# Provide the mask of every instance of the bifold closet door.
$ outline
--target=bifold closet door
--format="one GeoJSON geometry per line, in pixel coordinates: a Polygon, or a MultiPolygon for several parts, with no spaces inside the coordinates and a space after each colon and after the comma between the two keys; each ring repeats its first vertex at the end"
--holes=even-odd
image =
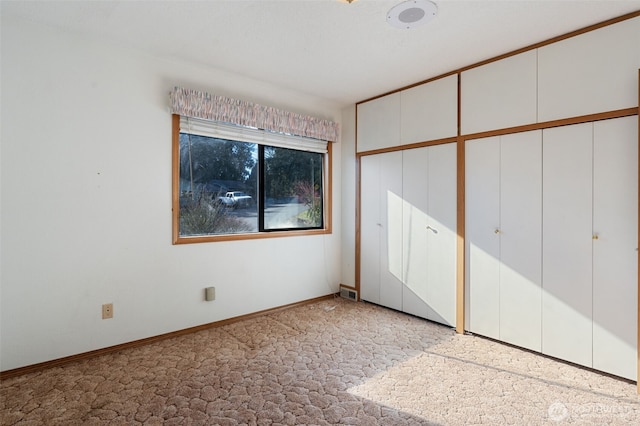
{"type": "Polygon", "coordinates": [[[455,326],[456,316],[456,268],[457,232],[456,228],[457,220],[457,144],[444,144],[429,147],[428,177],[428,197],[429,207],[428,211],[427,280],[427,302],[433,308],[435,316],[426,318],[451,326],[455,326]]]}
{"type": "Polygon", "coordinates": [[[467,320],[466,328],[472,332],[496,339],[500,339],[500,235],[500,137],[491,137],[483,139],[467,141],[465,145],[465,157],[466,169],[465,174],[466,210],[466,256],[467,262],[466,275],[467,312],[465,316],[467,320]]]}
{"type": "Polygon", "coordinates": [[[542,314],[542,353],[587,366],[592,366],[592,320],[593,316],[592,277],[592,167],[593,163],[592,146],[592,123],[547,129],[543,131],[543,277],[542,314]]]}
{"type": "Polygon", "coordinates": [[[456,144],[445,144],[403,151],[403,212],[404,268],[403,311],[447,325],[455,326],[456,287],[456,144]]]}
{"type": "Polygon", "coordinates": [[[409,150],[403,153],[403,237],[403,258],[404,284],[402,292],[403,304],[403,310],[408,313],[425,318],[433,317],[435,313],[433,308],[428,303],[428,267],[427,262],[429,238],[428,200],[429,174],[428,170],[429,160],[429,149],[423,147],[409,150]]]}
{"type": "Polygon", "coordinates": [[[501,136],[500,151],[500,288],[500,340],[529,349],[537,351],[541,351],[542,249],[542,131],[532,131],[501,136]]]}
{"type": "Polygon", "coordinates": [[[594,184],[593,231],[594,235],[593,246],[593,368],[634,380],[637,379],[637,274],[638,173],[637,116],[594,122],[594,184]]]}
{"type": "Polygon", "coordinates": [[[381,226],[380,211],[381,207],[380,194],[380,157],[375,155],[360,157],[360,260],[360,298],[375,303],[379,303],[380,281],[380,268],[379,261],[381,250],[381,226]]]}
{"type": "Polygon", "coordinates": [[[466,141],[466,225],[468,330],[572,362],[631,379],[637,379],[637,330],[638,168],[637,117],[633,116],[470,141],[466,141]]]}
{"type": "Polygon", "coordinates": [[[398,310],[402,310],[402,152],[391,152],[361,157],[360,194],[361,245],[360,286],[362,299],[398,310]]]}
{"type": "Polygon", "coordinates": [[[466,145],[466,200],[467,272],[469,317],[468,330],[480,334],[540,352],[541,344],[541,216],[542,160],[541,131],[533,131],[477,140],[468,141],[466,145]]]}

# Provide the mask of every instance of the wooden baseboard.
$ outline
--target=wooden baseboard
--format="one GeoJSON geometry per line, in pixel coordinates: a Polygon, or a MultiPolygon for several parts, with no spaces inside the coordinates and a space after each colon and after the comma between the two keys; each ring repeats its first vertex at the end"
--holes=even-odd
{"type": "Polygon", "coordinates": [[[166,339],[185,335],[212,328],[277,312],[326,300],[332,299],[340,295],[336,293],[285,305],[240,316],[201,325],[180,330],[146,338],[104,348],[65,357],[4,371],[0,371],[0,380],[40,371],[46,369],[63,365],[73,362],[132,348],[138,347],[166,339]]]}

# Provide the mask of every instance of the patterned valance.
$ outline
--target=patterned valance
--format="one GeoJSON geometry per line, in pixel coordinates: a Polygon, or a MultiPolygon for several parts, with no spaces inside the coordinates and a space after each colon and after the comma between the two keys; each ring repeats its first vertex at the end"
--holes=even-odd
{"type": "Polygon", "coordinates": [[[179,115],[257,128],[275,132],[289,134],[322,140],[336,142],[339,136],[339,125],[333,121],[316,118],[231,98],[210,94],[203,92],[175,87],[170,94],[171,106],[171,113],[179,115]]]}

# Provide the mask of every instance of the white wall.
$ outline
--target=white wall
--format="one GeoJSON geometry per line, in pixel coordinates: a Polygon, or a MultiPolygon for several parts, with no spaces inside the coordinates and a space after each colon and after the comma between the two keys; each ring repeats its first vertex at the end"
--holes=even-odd
{"type": "Polygon", "coordinates": [[[337,291],[341,276],[341,148],[334,149],[333,235],[198,244],[175,246],[171,244],[171,118],[168,111],[168,93],[175,84],[338,121],[342,118],[338,107],[322,100],[219,71],[158,58],[140,52],[2,16],[1,177],[1,264],[0,367],[3,371],[317,297],[337,291]],[[114,303],[114,319],[101,320],[101,304],[114,303]],[[203,302],[203,288],[216,286],[216,302],[203,302]]]}

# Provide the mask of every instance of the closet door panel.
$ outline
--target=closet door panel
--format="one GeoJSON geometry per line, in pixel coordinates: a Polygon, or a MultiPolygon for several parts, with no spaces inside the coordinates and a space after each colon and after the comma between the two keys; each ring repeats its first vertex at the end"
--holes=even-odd
{"type": "Polygon", "coordinates": [[[536,351],[541,351],[542,253],[542,131],[534,131],[509,135],[501,137],[500,214],[501,261],[500,270],[500,340],[536,351]]]}
{"type": "Polygon", "coordinates": [[[427,256],[428,236],[428,182],[429,148],[425,147],[403,151],[403,208],[404,266],[403,309],[407,313],[426,318],[433,317],[434,313],[428,298],[428,271],[430,267],[427,256]]]}
{"type": "Polygon", "coordinates": [[[466,253],[467,265],[466,269],[467,321],[466,328],[475,333],[498,339],[500,334],[499,325],[499,306],[500,238],[498,233],[500,214],[500,140],[498,136],[489,138],[469,141],[465,145],[466,154],[465,158],[466,168],[465,178],[466,196],[466,253]]]}
{"type": "Polygon", "coordinates": [[[402,152],[398,151],[380,154],[380,172],[381,224],[381,228],[380,287],[380,304],[398,310],[402,310],[402,284],[403,280],[402,237],[402,152]]]}
{"type": "Polygon", "coordinates": [[[360,200],[360,297],[364,300],[374,303],[380,303],[380,266],[381,246],[382,224],[381,219],[380,160],[381,154],[360,157],[360,183],[361,187],[360,200]]]}
{"type": "Polygon", "coordinates": [[[542,353],[587,366],[592,365],[592,165],[592,123],[543,130],[543,275],[542,316],[542,353]]]}
{"type": "Polygon", "coordinates": [[[428,172],[428,195],[427,254],[427,300],[435,313],[427,318],[447,325],[455,326],[456,314],[456,247],[457,237],[456,228],[457,206],[457,166],[456,144],[443,144],[429,147],[428,172]]]}
{"type": "Polygon", "coordinates": [[[408,150],[403,154],[403,210],[404,266],[403,311],[447,325],[455,325],[455,318],[456,222],[456,144],[447,144],[408,150]]]}
{"type": "Polygon", "coordinates": [[[638,81],[637,71],[640,67],[640,16],[632,19],[598,29],[545,46],[538,49],[538,118],[540,122],[633,107],[637,106],[638,81]]]}
{"type": "Polygon", "coordinates": [[[536,122],[537,94],[537,50],[532,50],[465,71],[461,75],[461,128],[463,134],[468,134],[528,124],[536,122]]]}
{"type": "Polygon", "coordinates": [[[357,151],[361,152],[383,148],[396,146],[400,144],[400,93],[398,92],[357,105],[357,151]]]}
{"type": "Polygon", "coordinates": [[[633,380],[637,379],[637,254],[638,183],[637,116],[594,123],[594,192],[593,231],[598,238],[593,244],[593,368],[633,380]]]}
{"type": "Polygon", "coordinates": [[[457,93],[458,89],[457,74],[446,77],[401,91],[401,122],[400,131],[402,144],[407,144],[457,136],[457,104],[458,100],[457,93]]]}

